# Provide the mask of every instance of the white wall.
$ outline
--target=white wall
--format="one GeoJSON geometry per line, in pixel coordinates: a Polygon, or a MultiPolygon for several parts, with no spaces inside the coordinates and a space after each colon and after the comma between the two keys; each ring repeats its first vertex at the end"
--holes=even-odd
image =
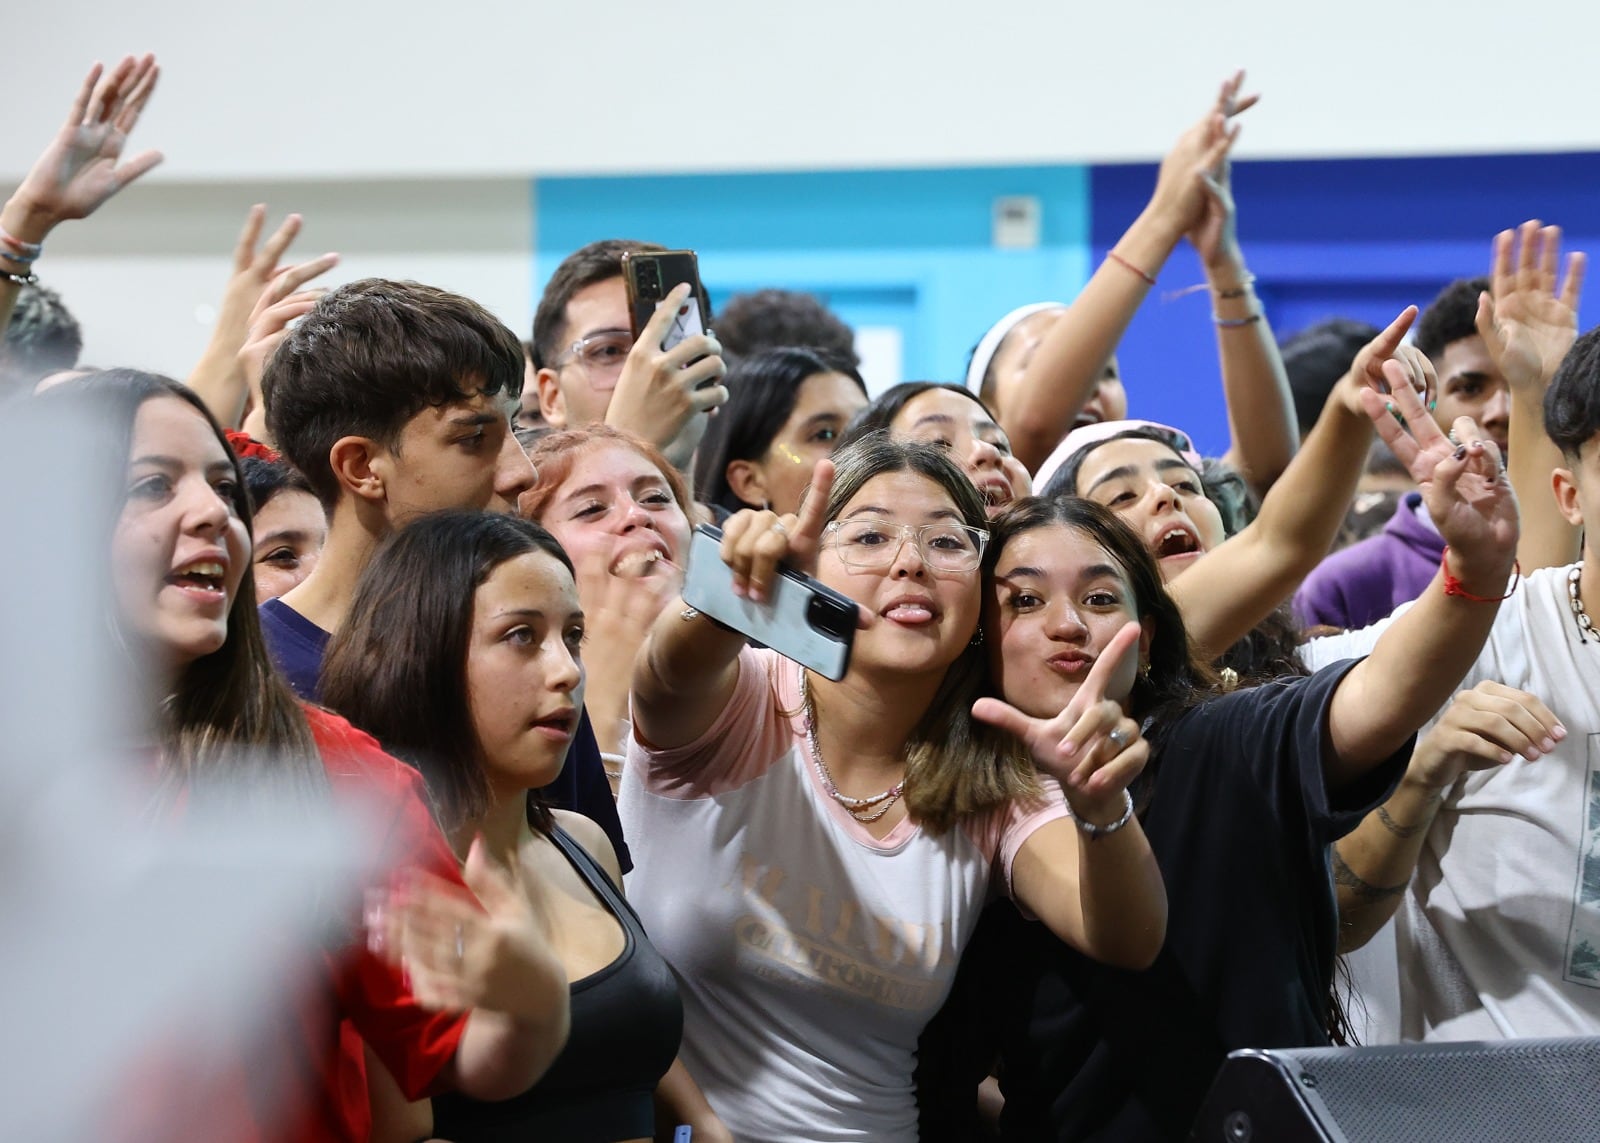
{"type": "Polygon", "coordinates": [[[155,49],[165,66],[161,89],[138,136],[170,155],[161,177],[180,179],[280,179],[932,165],[1155,158],[1201,107],[1225,70],[1243,64],[1268,98],[1249,118],[1243,157],[1600,149],[1600,72],[1592,66],[1600,6],[1586,0],[1517,6],[1494,0],[1342,0],[1317,4],[1279,0],[1009,0],[804,0],[795,4],[756,0],[276,0],[272,2],[56,0],[20,8],[6,52],[7,115],[0,117],[0,179],[15,177],[55,126],[90,58],[155,49]]]}
{"type": "Polygon", "coordinates": [[[61,293],[85,330],[84,361],[98,366],[134,365],[185,377],[206,343],[221,290],[230,273],[232,251],[247,208],[257,200],[269,204],[269,228],[291,210],[304,214],[307,223],[290,254],[295,262],[330,250],[341,253],[342,263],[318,283],[330,286],[365,276],[411,278],[467,294],[487,306],[523,338],[529,333],[532,313],[532,204],[526,179],[368,183],[259,183],[246,187],[171,184],[142,186],[120,197],[87,224],[61,227],[37,269],[43,282],[61,293]]]}

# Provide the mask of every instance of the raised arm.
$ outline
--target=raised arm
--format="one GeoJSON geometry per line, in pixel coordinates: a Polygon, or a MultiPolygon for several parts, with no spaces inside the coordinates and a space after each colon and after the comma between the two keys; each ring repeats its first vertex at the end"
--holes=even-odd
{"type": "Polygon", "coordinates": [[[252,387],[241,356],[260,302],[270,289],[281,295],[297,291],[301,285],[337,265],[338,254],[326,254],[298,266],[281,267],[277,264],[301,229],[301,215],[292,214],[257,248],[265,218],[266,206],[257,204],[250,209],[234,253],[233,271],[223,293],[219,312],[209,344],[188,378],[188,384],[226,428],[238,428],[250,400],[259,405],[259,372],[252,387]]]}
{"type": "Polygon", "coordinates": [[[152,54],[142,58],[126,57],[108,73],[98,62],[89,71],[61,128],[0,212],[0,332],[7,326],[21,286],[31,282],[36,259],[42,255],[45,239],[60,222],[86,218],[122,189],[162,162],[161,152],[150,150],[121,161],[124,146],[156,84],[160,72],[152,54]]]}
{"type": "MultiPolygon", "coordinates": [[[[738,680],[738,656],[745,643],[743,637],[678,602],[665,608],[651,630],[635,663],[631,698],[634,734],[641,741],[663,750],[692,743],[714,724],[732,696],[738,680]]],[[[733,594],[759,603],[766,600],[781,561],[811,573],[815,568],[834,472],[831,461],[820,460],[798,515],[749,510],[734,514],[724,523],[721,557],[731,569],[733,594]]]]}
{"type": "Polygon", "coordinates": [[[1202,175],[1208,194],[1201,223],[1187,235],[1202,260],[1210,293],[1231,442],[1223,459],[1240,474],[1258,498],[1264,496],[1292,460],[1299,445],[1298,429],[1287,375],[1270,325],[1253,289],[1254,276],[1247,269],[1236,235],[1236,212],[1230,184],[1230,162],[1225,156],[1214,174],[1202,175]]]}
{"type": "Polygon", "coordinates": [[[1054,324],[1029,361],[1014,397],[1009,394],[999,417],[1018,459],[1032,472],[1036,472],[1070,428],[1162,266],[1184,235],[1202,225],[1209,193],[1203,179],[1225,160],[1238,133],[1229,120],[1255,104],[1257,96],[1238,96],[1244,73],[1240,72],[1223,84],[1214,106],[1180,138],[1161,163],[1152,198],[1068,308],[1054,324]]]}
{"type": "Polygon", "coordinates": [[[1523,514],[1518,556],[1524,571],[1568,564],[1578,558],[1581,532],[1558,512],[1550,487],[1552,470],[1566,466],[1560,452],[1544,432],[1543,403],[1545,391],[1578,333],[1578,307],[1586,261],[1584,254],[1575,252],[1568,256],[1565,282],[1558,287],[1560,228],[1526,221],[1517,232],[1503,231],[1494,240],[1490,291],[1480,296],[1476,325],[1488,352],[1507,381],[1511,402],[1507,456],[1508,475],[1523,514]]]}
{"type": "Polygon", "coordinates": [[[1483,681],[1472,689],[1458,693],[1435,725],[1419,740],[1405,775],[1392,797],[1335,844],[1332,857],[1339,914],[1339,950],[1346,953],[1364,945],[1393,915],[1414,871],[1423,845],[1442,800],[1464,773],[1504,765],[1519,755],[1531,762],[1554,749],[1567,732],[1555,715],[1536,697],[1494,681],[1483,681]]]}
{"type": "Polygon", "coordinates": [[[1025,839],[1015,859],[1011,884],[1014,898],[1048,925],[1058,938],[1092,958],[1123,968],[1142,969],[1153,963],[1165,939],[1167,901],[1160,872],[1126,789],[1148,762],[1149,748],[1136,722],[1105,691],[1130,654],[1137,655],[1141,626],[1132,622],[1123,627],[1094,663],[1087,678],[1060,715],[1048,720],[1031,717],[997,698],[982,698],[973,706],[973,716],[1010,732],[1027,744],[1040,771],[1059,782],[1074,820],[1049,822],[1025,839]]]}
{"type": "Polygon", "coordinates": [[[1515,562],[1518,537],[1518,509],[1495,446],[1469,418],[1458,418],[1453,429],[1459,445],[1444,436],[1396,366],[1390,363],[1394,404],[1408,422],[1409,432],[1385,413],[1385,400],[1374,391],[1362,395],[1385,441],[1410,471],[1448,548],[1441,571],[1412,607],[1394,619],[1370,653],[1343,678],[1332,699],[1328,727],[1334,755],[1327,778],[1331,788],[1355,779],[1400,749],[1409,737],[1444,705],[1480,653],[1493,624],[1515,562]]]}
{"type": "Polygon", "coordinates": [[[1181,608],[1192,639],[1209,658],[1219,656],[1292,595],[1306,575],[1326,556],[1345,516],[1364,467],[1372,437],[1372,425],[1361,399],[1364,391],[1388,386],[1383,371],[1386,362],[1394,362],[1413,387],[1430,393],[1436,384],[1433,368],[1424,355],[1401,342],[1418,312],[1410,306],[1358,354],[1348,374],[1334,389],[1318,421],[1290,465],[1265,498],[1255,521],[1219,546],[1172,583],[1170,591],[1181,608]]]}

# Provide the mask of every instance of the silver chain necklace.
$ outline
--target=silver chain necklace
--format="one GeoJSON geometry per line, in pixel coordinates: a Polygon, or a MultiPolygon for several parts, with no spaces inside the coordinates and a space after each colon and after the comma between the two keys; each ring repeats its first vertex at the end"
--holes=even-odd
{"type": "Polygon", "coordinates": [[[844,794],[838,789],[824,760],[819,746],[814,724],[814,708],[809,691],[806,672],[802,668],[800,687],[807,740],[814,767],[828,795],[861,824],[870,824],[884,817],[903,795],[904,779],[885,791],[865,798],[855,798],[844,794]]]}
{"type": "Polygon", "coordinates": [[[1580,643],[1588,643],[1593,636],[1596,642],[1600,642],[1600,635],[1586,611],[1580,592],[1580,580],[1583,566],[1581,562],[1570,570],[1568,577],[1568,592],[1571,608],[1580,633],[1580,643]]]}

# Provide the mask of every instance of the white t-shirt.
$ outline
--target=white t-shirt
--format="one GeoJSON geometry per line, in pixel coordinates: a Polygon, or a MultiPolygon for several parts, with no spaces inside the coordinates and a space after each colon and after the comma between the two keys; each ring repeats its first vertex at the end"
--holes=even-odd
{"type": "Polygon", "coordinates": [[[836,1140],[915,1141],[917,1116],[912,1079],[918,1036],[946,997],[959,957],[993,888],[1008,889],[1012,861],[1024,840],[1041,825],[1066,815],[1058,787],[1045,805],[994,812],[936,838],[907,819],[878,841],[825,793],[806,748],[796,666],[768,651],[746,650],[740,654],[738,685],[724,712],[696,743],[658,752],[632,741],[619,804],[634,860],[629,894],[654,943],[678,975],[686,1013],[682,1058],[720,1117],[740,1142],[836,1140]]]}
{"type": "MultiPolygon", "coordinates": [[[[1471,1040],[1600,1034],[1600,642],[1581,642],[1568,599],[1568,567],[1534,571],[1502,606],[1482,653],[1461,685],[1464,690],[1491,679],[1542,699],[1569,732],[1554,752],[1530,763],[1518,756],[1505,766],[1467,774],[1449,792],[1425,841],[1417,871],[1395,921],[1402,1032],[1404,1039],[1471,1040]]],[[[1374,628],[1310,642],[1305,649],[1308,665],[1368,653],[1388,620],[1374,628]]]]}

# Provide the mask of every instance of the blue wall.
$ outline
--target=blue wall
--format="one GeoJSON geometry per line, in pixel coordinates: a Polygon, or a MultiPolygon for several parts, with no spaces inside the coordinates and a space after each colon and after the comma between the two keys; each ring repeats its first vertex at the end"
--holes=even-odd
{"type": "MultiPolygon", "coordinates": [[[[1017,304],[1051,298],[1068,300],[1147,200],[1157,169],[1150,164],[665,177],[546,179],[536,183],[535,294],[562,257],[597,237],[630,237],[697,249],[714,304],[733,293],[770,285],[819,293],[851,324],[892,325],[903,330],[905,378],[960,379],[970,349],[992,321],[1017,304]],[[992,200],[1001,195],[1036,195],[1043,205],[1042,245],[1031,251],[995,250],[991,244],[992,200]]],[[[1351,316],[1383,325],[1407,303],[1426,304],[1449,279],[1486,272],[1492,234],[1534,216],[1566,226],[1568,247],[1600,252],[1600,154],[1470,158],[1244,162],[1233,167],[1241,240],[1270,320],[1280,336],[1328,316],[1351,316]]],[[[1204,279],[1186,244],[1172,257],[1119,352],[1133,412],[1181,424],[1211,453],[1227,446],[1214,337],[1205,292],[1174,298],[1165,296],[1204,279]]],[[[1600,302],[1585,305],[1585,328],[1600,316],[1600,302]]]]}

